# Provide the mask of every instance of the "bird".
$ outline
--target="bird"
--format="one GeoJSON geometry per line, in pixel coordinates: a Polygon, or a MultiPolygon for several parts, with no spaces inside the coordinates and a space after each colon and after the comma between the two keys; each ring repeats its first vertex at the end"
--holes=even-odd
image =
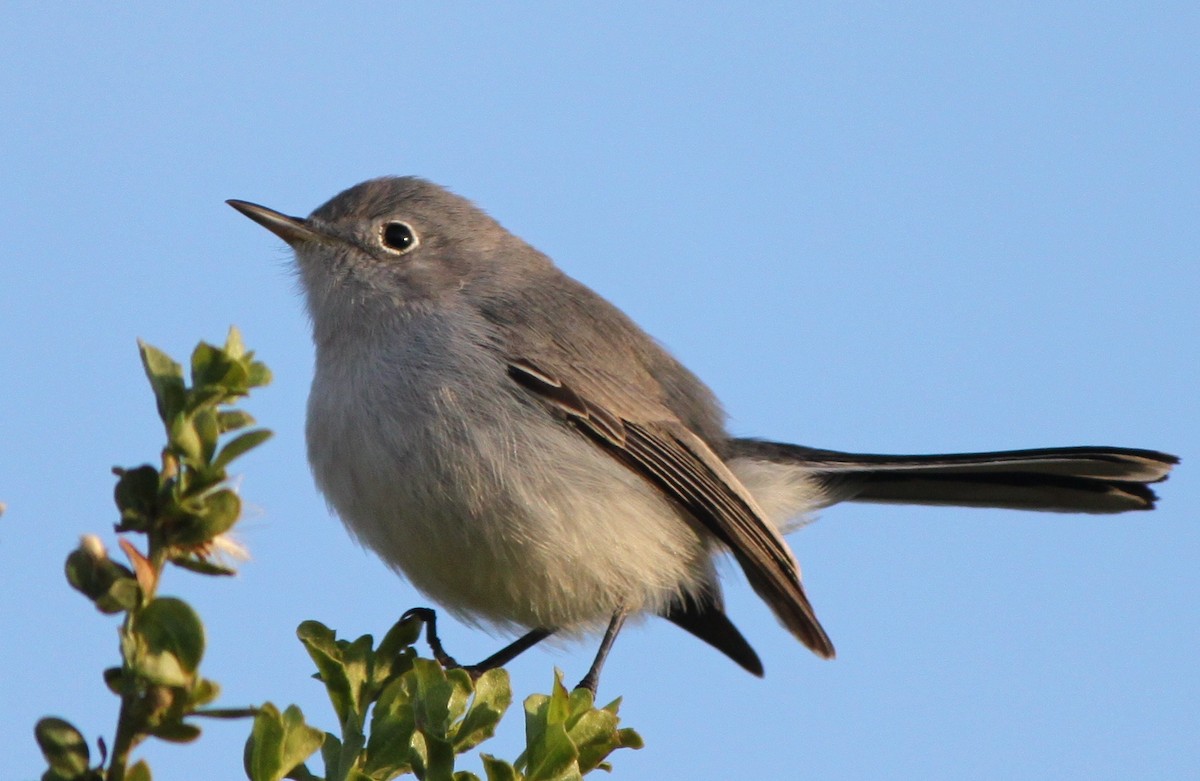
{"type": "MultiPolygon", "coordinates": [[[[308,456],[317,486],[351,534],[437,604],[465,622],[520,636],[469,670],[473,674],[502,665],[548,637],[578,638],[603,632],[599,648],[580,686],[595,692],[608,651],[628,618],[647,614],[665,618],[721,652],[753,675],[764,675],[761,659],[726,613],[715,559],[731,553],[751,586],[790,633],[819,657],[834,658],[835,650],[802,584],[799,562],[783,536],[820,510],[843,501],[1106,514],[1154,508],[1156,496],[1150,485],[1166,479],[1178,457],[1145,448],[1083,446],[929,455],[858,454],[730,435],[720,403],[706,385],[621,311],[465,198],[420,177],[404,176],[370,179],[340,193],[302,219],[241,199],[226,202],[291,246],[312,327],[316,360],[305,425],[308,456]]],[[[410,612],[427,621],[430,645],[443,664],[458,665],[437,640],[434,611],[423,608],[410,612]]]]}

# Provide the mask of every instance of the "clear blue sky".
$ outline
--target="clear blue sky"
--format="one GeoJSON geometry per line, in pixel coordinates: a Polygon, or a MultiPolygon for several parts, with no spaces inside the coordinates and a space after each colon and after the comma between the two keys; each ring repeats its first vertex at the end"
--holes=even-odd
{"type": "MultiPolygon", "coordinates": [[[[223,705],[296,702],[322,727],[333,723],[293,628],[316,617],[348,635],[383,631],[403,609],[425,601],[349,539],[312,488],[301,435],[312,357],[307,326],[281,243],[222,203],[233,196],[303,215],[339,190],[372,175],[418,173],[462,192],[628,312],[715,388],[737,432],[854,451],[925,452],[1082,444],[1144,445],[1186,457],[1155,513],[1100,518],[922,508],[839,506],[792,537],[814,602],[841,655],[822,663],[793,641],[727,566],[730,613],[762,655],[768,674],[761,682],[663,621],[648,621],[620,638],[602,684],[649,747],[615,757],[618,778],[1061,779],[1200,778],[1198,523],[1200,260],[1200,14],[1195,3],[971,3],[778,3],[736,8],[684,2],[584,8],[581,4],[348,4],[210,2],[186,11],[168,4],[6,3],[0,13],[0,234],[0,388],[0,579],[0,750],[6,778],[35,779],[41,767],[30,729],[41,714],[66,715],[92,736],[111,733],[117,706],[99,676],[116,659],[115,626],[65,585],[61,561],[84,531],[113,542],[110,467],[152,460],[161,438],[134,347],[139,336],[181,357],[200,339],[219,340],[235,322],[277,377],[249,406],[278,437],[242,462],[241,490],[250,511],[239,532],[254,556],[234,581],[173,574],[164,589],[193,600],[208,623],[206,674],[224,685],[223,705]]],[[[146,749],[159,781],[239,777],[244,724],[212,726],[199,744],[146,749]]],[[[517,697],[547,689],[555,664],[576,680],[594,652],[590,645],[530,653],[512,667],[517,697]]],[[[444,638],[460,658],[483,657],[501,641],[451,622],[444,638]]],[[[515,757],[522,727],[515,710],[495,751],[515,757]]]]}

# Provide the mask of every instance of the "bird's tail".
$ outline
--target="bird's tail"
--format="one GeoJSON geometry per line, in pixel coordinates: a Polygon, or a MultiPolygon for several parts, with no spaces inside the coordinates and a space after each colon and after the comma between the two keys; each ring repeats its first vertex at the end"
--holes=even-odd
{"type": "Polygon", "coordinates": [[[1059,512],[1108,513],[1152,509],[1157,497],[1149,485],[1165,480],[1179,458],[1152,450],[1110,447],[1076,447],[935,455],[889,455],[855,454],[752,439],[732,440],[730,456],[800,467],[819,482],[829,504],[846,501],[1003,508],[1059,512]]]}

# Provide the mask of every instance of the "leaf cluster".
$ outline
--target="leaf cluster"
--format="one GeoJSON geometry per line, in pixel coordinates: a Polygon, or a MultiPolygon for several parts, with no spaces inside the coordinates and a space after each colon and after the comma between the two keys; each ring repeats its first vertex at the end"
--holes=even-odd
{"type": "MultiPolygon", "coordinates": [[[[475,773],[455,769],[456,758],[494,735],[497,724],[513,701],[508,676],[504,669],[489,670],[475,679],[462,668],[446,670],[436,661],[419,657],[412,647],[420,633],[421,619],[410,616],[395,624],[375,648],[370,634],[351,641],[337,639],[333,631],[316,621],[304,622],[297,633],[317,668],[339,722],[340,736],[313,730],[298,719],[299,714],[260,711],[246,749],[246,772],[253,781],[385,781],[409,773],[424,781],[480,781],[475,773]],[[320,747],[325,776],[317,776],[302,762],[320,747]]],[[[514,764],[482,753],[483,768],[488,781],[570,781],[598,768],[610,770],[605,758],[617,748],[641,748],[641,740],[632,729],[618,729],[617,701],[601,709],[594,708],[591,693],[581,688],[568,694],[558,673],[551,695],[534,695],[525,700],[526,749],[514,764]]]]}
{"type": "Polygon", "coordinates": [[[178,565],[208,574],[228,574],[232,571],[208,561],[212,542],[231,528],[241,514],[241,500],[227,484],[227,468],[234,460],[270,438],[271,432],[264,429],[244,430],[256,422],[248,413],[227,406],[270,381],[270,370],[245,349],[238,331],[232,327],[223,349],[201,342],[191,356],[191,386],[185,384],[182,367],[162,351],[139,341],[140,353],[167,439],[160,469],[148,464],[131,469],[115,469],[118,479],[114,497],[121,516],[116,531],[146,533],[151,549],[178,565]],[[222,445],[221,437],[241,431],[222,445]]]}
{"type": "MultiPolygon", "coordinates": [[[[150,770],[143,762],[128,766],[131,750],[148,737],[183,743],[199,737],[200,729],[187,718],[203,714],[220,692],[217,684],[200,676],[199,669],[205,650],[205,634],[200,618],[184,600],[157,594],[165,566],[171,563],[206,575],[228,575],[234,570],[212,558],[219,550],[234,550],[226,535],[241,515],[241,500],[227,484],[229,464],[270,437],[264,429],[242,431],[255,423],[250,415],[229,405],[270,380],[270,371],[246,350],[236,329],[231,328],[224,347],[201,343],[191,355],[191,384],[185,383],[182,367],[157,348],[139,342],[141,360],[166,434],[160,465],[113,469],[118,478],[113,495],[119,515],[117,533],[145,535],[144,549],[123,535],[118,542],[130,566],[112,560],[97,536],[86,535],[64,563],[67,580],[103,613],[125,615],[119,633],[121,664],[104,670],[104,683],[121,701],[110,761],[107,744],[100,740],[100,761],[93,766],[87,743],[77,729],[63,719],[48,717],[38,723],[34,734],[49,765],[42,781],[149,781],[150,770]]],[[[222,715],[252,715],[252,709],[222,715]]]]}

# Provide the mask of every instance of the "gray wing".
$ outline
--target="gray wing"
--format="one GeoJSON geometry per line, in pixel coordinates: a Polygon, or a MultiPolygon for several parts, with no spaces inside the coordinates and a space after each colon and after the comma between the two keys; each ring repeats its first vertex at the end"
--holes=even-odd
{"type": "Polygon", "coordinates": [[[509,375],[524,388],[566,414],[569,419],[604,450],[657,487],[689,513],[733,552],[752,586],[796,637],[821,657],[834,657],[834,647],[819,622],[802,586],[798,564],[781,536],[765,521],[751,496],[705,442],[663,409],[656,420],[654,403],[625,394],[620,387],[592,374],[572,387],[560,374],[522,357],[509,360],[509,375]],[[592,391],[591,395],[580,389],[584,385],[592,391]]]}

